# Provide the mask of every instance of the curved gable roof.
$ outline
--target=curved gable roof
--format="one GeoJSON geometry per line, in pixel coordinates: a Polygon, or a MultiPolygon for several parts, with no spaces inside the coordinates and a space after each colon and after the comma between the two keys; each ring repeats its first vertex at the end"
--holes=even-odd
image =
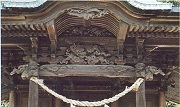
{"type": "MultiPolygon", "coordinates": [[[[128,0],[129,3],[133,6],[140,9],[147,10],[159,10],[159,9],[163,10],[172,9],[172,3],[166,3],[158,2],[155,0],[149,0],[143,1],[145,0],[128,0]]],[[[5,7],[14,7],[29,8],[34,8],[44,4],[47,0],[29,0],[23,1],[25,0],[21,1],[23,0],[3,0],[2,5],[5,7]]]]}

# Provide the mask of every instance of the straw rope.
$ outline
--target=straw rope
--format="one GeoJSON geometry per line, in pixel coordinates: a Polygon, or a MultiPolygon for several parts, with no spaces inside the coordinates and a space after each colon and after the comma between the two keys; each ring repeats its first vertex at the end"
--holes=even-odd
{"type": "Polygon", "coordinates": [[[99,101],[92,102],[86,101],[79,101],[70,99],[58,94],[59,93],[57,93],[50,89],[46,86],[43,84],[43,80],[41,79],[36,78],[38,77],[31,77],[31,79],[30,80],[36,83],[43,88],[43,89],[57,98],[67,103],[69,103],[73,105],[80,106],[100,106],[108,104],[116,101],[121,97],[125,95],[129,92],[134,89],[137,90],[138,90],[139,87],[144,80],[145,79],[140,78],[136,80],[136,81],[133,85],[128,88],[126,86],[126,89],[122,92],[110,98],[99,101]]]}

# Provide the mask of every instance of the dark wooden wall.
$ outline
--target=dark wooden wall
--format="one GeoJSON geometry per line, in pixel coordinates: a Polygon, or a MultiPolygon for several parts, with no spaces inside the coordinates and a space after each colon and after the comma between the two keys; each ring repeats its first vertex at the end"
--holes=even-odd
{"type": "MultiPolygon", "coordinates": [[[[56,98],[51,95],[50,95],[45,92],[40,92],[39,99],[39,107],[70,107],[70,104],[65,103],[61,101],[60,102],[59,106],[56,106],[56,98]]],[[[76,98],[82,98],[79,100],[85,100],[89,99],[87,97],[91,96],[92,99],[99,99],[101,97],[102,100],[104,96],[107,97],[112,92],[106,93],[107,92],[102,93],[102,92],[98,94],[98,92],[73,92],[74,94],[66,92],[65,95],[66,96],[69,98],[73,98],[77,100],[76,98]],[[91,94],[88,94],[89,93],[91,94]]],[[[114,106],[111,102],[110,107],[135,107],[136,103],[136,95],[133,91],[132,93],[128,93],[128,94],[121,98],[116,102],[116,106],[114,106]]],[[[16,102],[16,107],[27,107],[28,103],[28,92],[18,92],[16,93],[17,97],[16,102]]],[[[151,94],[153,93],[146,93],[146,107],[159,107],[158,104],[158,95],[157,93],[151,94]]]]}

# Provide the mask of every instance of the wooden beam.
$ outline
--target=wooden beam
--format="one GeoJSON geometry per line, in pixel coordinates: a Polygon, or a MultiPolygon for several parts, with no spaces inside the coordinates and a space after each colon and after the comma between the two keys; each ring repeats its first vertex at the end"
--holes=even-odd
{"type": "Polygon", "coordinates": [[[57,37],[55,29],[54,20],[52,20],[48,22],[47,25],[47,29],[49,37],[49,39],[51,43],[51,53],[55,53],[56,52],[57,42],[57,37]]]}
{"type": "Polygon", "coordinates": [[[108,77],[136,77],[136,72],[135,72],[133,67],[129,66],[117,65],[113,66],[115,65],[64,65],[52,64],[48,64],[50,65],[46,65],[40,66],[39,71],[39,76],[57,76],[61,77],[70,76],[92,76],[99,77],[97,76],[108,77]]]}
{"type": "Polygon", "coordinates": [[[38,84],[37,84],[30,80],[29,83],[29,92],[28,103],[28,107],[38,107],[39,97],[39,95],[38,84]]]}
{"type": "Polygon", "coordinates": [[[136,107],[146,107],[146,102],[145,89],[145,80],[140,86],[137,92],[136,93],[136,107]]]}
{"type": "Polygon", "coordinates": [[[16,100],[15,95],[15,91],[13,90],[9,92],[9,107],[15,107],[16,103],[15,105],[16,100]]]}

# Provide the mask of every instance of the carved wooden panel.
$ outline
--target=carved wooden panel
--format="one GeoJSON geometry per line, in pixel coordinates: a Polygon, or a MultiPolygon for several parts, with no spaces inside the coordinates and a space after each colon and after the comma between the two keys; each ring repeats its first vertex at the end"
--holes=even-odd
{"type": "Polygon", "coordinates": [[[134,73],[134,68],[130,66],[126,66],[118,65],[115,66],[111,65],[79,65],[62,65],[53,64],[49,65],[42,65],[40,68],[39,75],[44,76],[57,76],[61,77],[68,76],[97,76],[114,77],[135,77],[136,75],[135,71],[134,73]]]}
{"type": "Polygon", "coordinates": [[[116,47],[116,38],[114,37],[62,37],[58,38],[58,44],[62,46],[66,46],[71,45],[76,43],[83,44],[92,44],[90,45],[94,44],[101,45],[112,46],[116,47]]]}
{"type": "Polygon", "coordinates": [[[86,64],[91,65],[96,65],[94,64],[103,65],[101,64],[105,65],[114,64],[115,58],[113,58],[108,52],[107,53],[105,49],[100,46],[96,45],[74,45],[76,44],[72,45],[67,49],[66,48],[65,54],[63,59],[63,56],[59,56],[56,60],[61,64],[78,64],[82,65],[86,64]]]}
{"type": "Polygon", "coordinates": [[[67,30],[60,34],[62,35],[59,36],[76,36],[91,37],[114,37],[114,35],[112,33],[105,29],[100,27],[94,26],[90,26],[86,27],[82,26],[72,26],[74,27],[69,27],[67,30]]]}

